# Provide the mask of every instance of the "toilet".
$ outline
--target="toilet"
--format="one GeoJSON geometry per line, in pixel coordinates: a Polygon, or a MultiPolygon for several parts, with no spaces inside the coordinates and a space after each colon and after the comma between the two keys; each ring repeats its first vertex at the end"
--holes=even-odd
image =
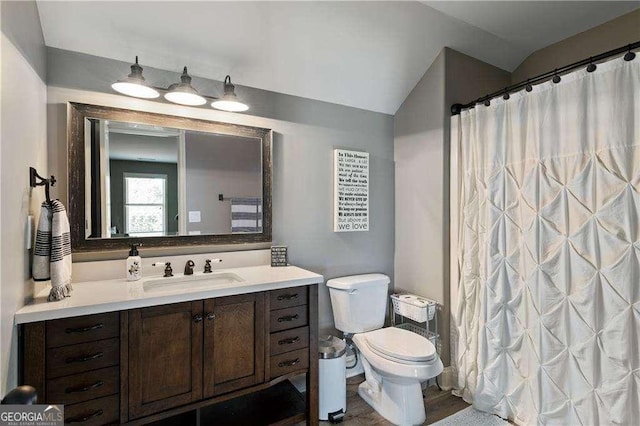
{"type": "Polygon", "coordinates": [[[398,425],[413,425],[422,424],[426,419],[421,383],[440,374],[443,369],[443,365],[432,343],[424,337],[406,330],[393,327],[383,328],[388,298],[389,277],[382,274],[366,274],[332,279],[326,282],[329,289],[336,328],[347,335],[353,334],[353,340],[358,350],[364,368],[366,380],[359,386],[358,394],[381,415],[391,422],[398,425]]]}

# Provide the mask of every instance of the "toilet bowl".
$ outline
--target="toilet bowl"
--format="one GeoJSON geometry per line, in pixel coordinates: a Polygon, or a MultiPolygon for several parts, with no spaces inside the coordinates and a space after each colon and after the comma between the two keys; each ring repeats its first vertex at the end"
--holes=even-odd
{"type": "Polygon", "coordinates": [[[398,425],[421,425],[426,419],[421,383],[440,374],[443,369],[443,365],[430,341],[423,337],[409,331],[397,328],[385,328],[354,335],[353,340],[361,355],[366,379],[359,387],[358,394],[381,415],[391,422],[398,425]]]}
{"type": "Polygon", "coordinates": [[[382,328],[386,312],[389,278],[382,274],[369,274],[332,279],[327,282],[329,289],[336,328],[348,335],[353,334],[353,341],[358,349],[365,372],[365,381],[359,386],[358,394],[381,415],[391,422],[398,425],[409,425],[422,424],[426,418],[421,383],[440,374],[443,369],[443,365],[432,343],[424,337],[406,330],[392,327],[382,328]]]}

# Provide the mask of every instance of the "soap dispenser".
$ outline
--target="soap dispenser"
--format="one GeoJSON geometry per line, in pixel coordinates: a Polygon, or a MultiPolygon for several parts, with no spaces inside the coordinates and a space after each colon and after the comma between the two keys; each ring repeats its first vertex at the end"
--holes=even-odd
{"type": "Polygon", "coordinates": [[[142,260],[138,252],[138,247],[143,245],[140,243],[135,243],[131,245],[128,257],[126,263],[126,275],[128,281],[134,281],[138,280],[142,278],[142,260]]]}

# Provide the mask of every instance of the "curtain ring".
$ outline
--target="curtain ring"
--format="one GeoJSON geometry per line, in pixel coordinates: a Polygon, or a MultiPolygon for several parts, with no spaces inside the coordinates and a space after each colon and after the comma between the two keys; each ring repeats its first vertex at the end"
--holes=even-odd
{"type": "Polygon", "coordinates": [[[532,85],[528,82],[531,80],[527,79],[527,83],[525,87],[525,89],[527,92],[531,92],[533,89],[532,85]]]}
{"type": "Polygon", "coordinates": [[[623,59],[628,62],[634,60],[636,55],[635,53],[631,51],[631,45],[629,45],[628,48],[628,52],[624,55],[623,59]]]}

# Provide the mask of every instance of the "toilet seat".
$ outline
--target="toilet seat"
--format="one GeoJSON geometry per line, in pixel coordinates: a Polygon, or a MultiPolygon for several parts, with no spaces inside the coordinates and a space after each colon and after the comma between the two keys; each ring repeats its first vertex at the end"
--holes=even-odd
{"type": "Polygon", "coordinates": [[[431,361],[437,356],[435,347],[429,340],[424,337],[404,329],[393,327],[387,327],[362,334],[366,341],[370,349],[380,356],[397,362],[412,363],[422,363],[431,361]]]}

